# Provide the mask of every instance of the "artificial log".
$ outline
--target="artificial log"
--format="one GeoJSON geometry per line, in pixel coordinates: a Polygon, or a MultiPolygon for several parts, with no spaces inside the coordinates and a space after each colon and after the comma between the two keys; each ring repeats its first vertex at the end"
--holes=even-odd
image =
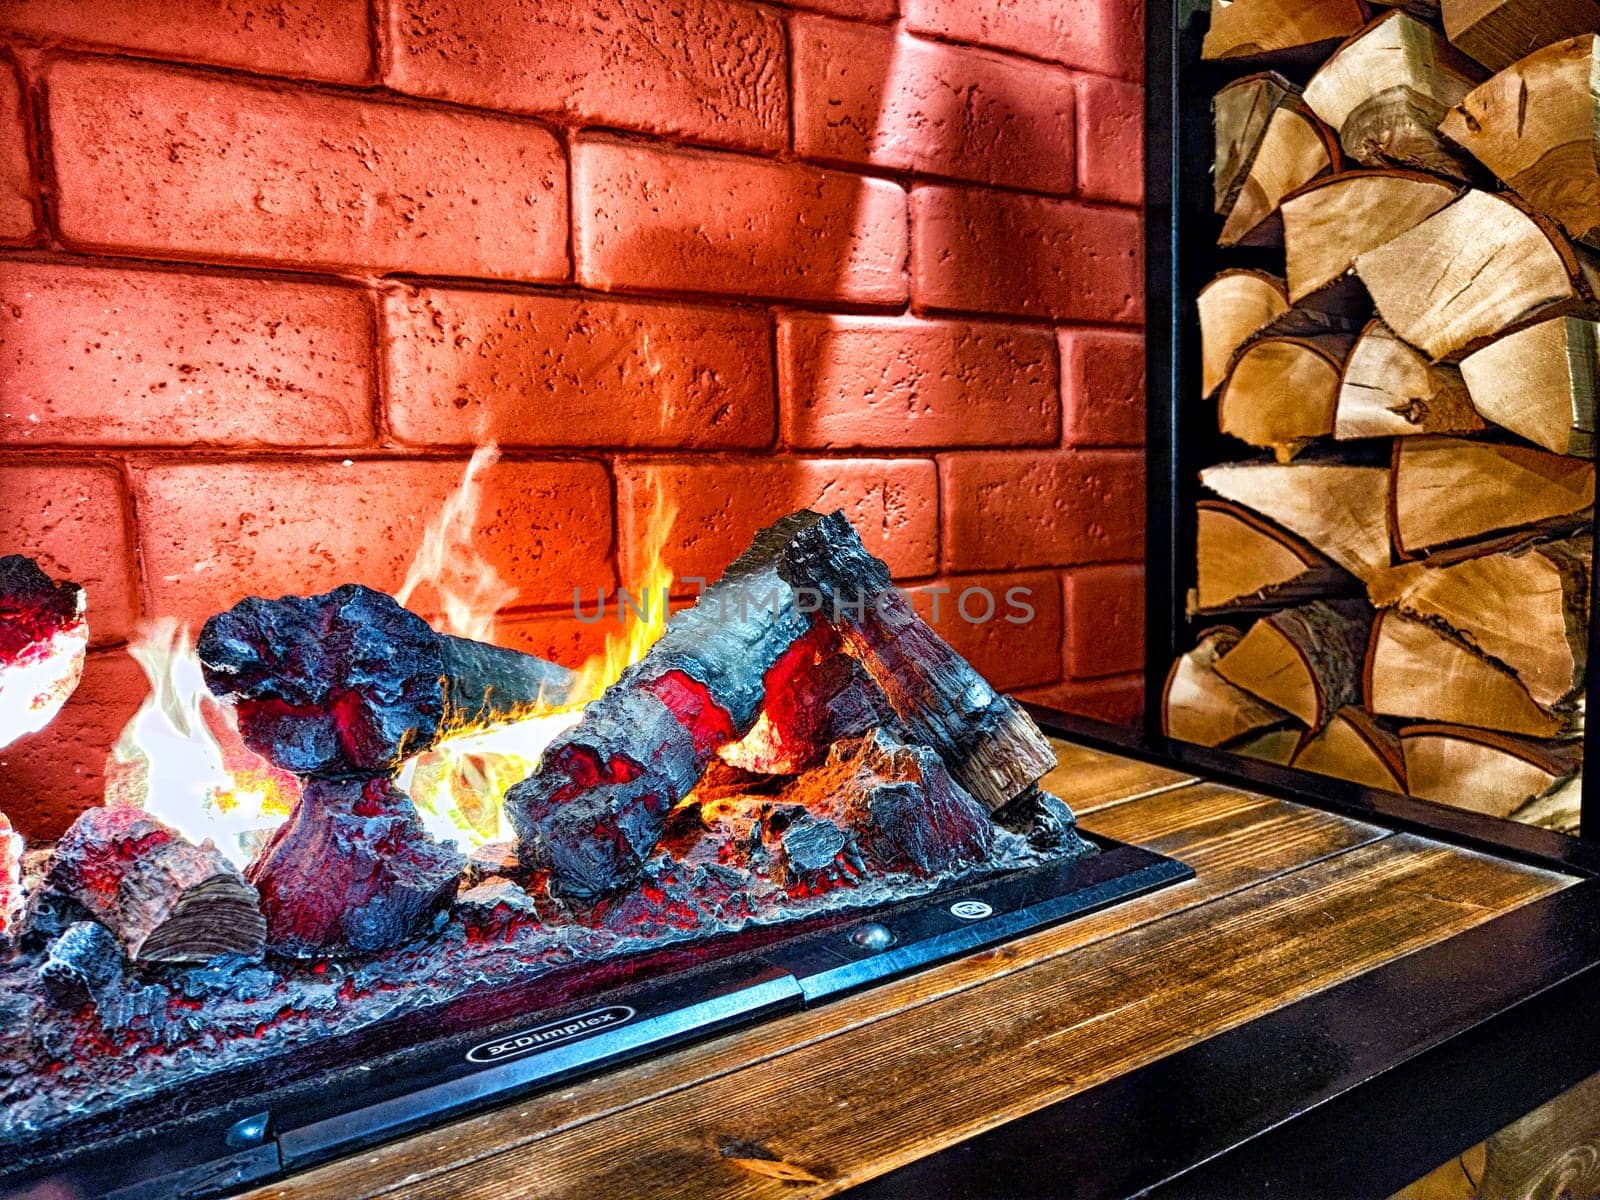
{"type": "Polygon", "coordinates": [[[1460,193],[1459,187],[1423,173],[1394,171],[1354,171],[1312,183],[1281,202],[1289,299],[1298,302],[1346,275],[1358,255],[1381,246],[1447,207],[1460,193]]]}
{"type": "Polygon", "coordinates": [[[1224,464],[1201,471],[1201,484],[1218,496],[1257,513],[1299,537],[1331,561],[1360,578],[1390,567],[1389,498],[1390,472],[1382,468],[1353,466],[1330,462],[1305,462],[1286,465],[1266,464],[1224,464]]]}
{"type": "Polygon", "coordinates": [[[566,700],[574,677],[565,668],[519,652],[438,633],[388,595],[353,583],[313,597],[248,598],[206,622],[196,646],[211,693],[234,701],[242,736],[251,748],[283,768],[301,775],[334,777],[397,772],[404,759],[426,749],[451,732],[507,721],[539,707],[555,707],[566,700]]]}
{"type": "Polygon", "coordinates": [[[1203,499],[1197,506],[1197,586],[1194,599],[1197,612],[1302,602],[1350,591],[1352,577],[1302,540],[1264,521],[1240,505],[1203,499]]]}
{"type": "Polygon", "coordinates": [[[1400,733],[1411,794],[1421,798],[1498,817],[1513,817],[1579,774],[1583,766],[1581,741],[1555,742],[1516,737],[1459,725],[1428,723],[1405,727],[1400,733]]]}
{"type": "Polygon", "coordinates": [[[1524,446],[1435,437],[1401,439],[1395,443],[1392,473],[1392,524],[1395,551],[1405,559],[1514,531],[1573,529],[1586,520],[1595,500],[1595,464],[1524,446]]]}
{"type": "Polygon", "coordinates": [[[1297,337],[1265,336],[1250,343],[1237,358],[1218,400],[1218,421],[1220,430],[1253,446],[1272,449],[1279,462],[1288,462],[1315,439],[1333,432],[1343,364],[1355,340],[1347,334],[1297,337]]]}
{"type": "MultiPolygon", "coordinates": [[[[1471,153],[1523,198],[1533,209],[1558,222],[1573,239],[1600,247],[1600,52],[1600,38],[1591,33],[1544,47],[1468,93],[1445,117],[1440,130],[1471,153]]],[[[1600,28],[1600,8],[1594,7],[1600,28]]]]}
{"type": "Polygon", "coordinates": [[[1339,167],[1339,152],[1335,140],[1298,96],[1298,91],[1277,75],[1264,74],[1237,81],[1219,90],[1214,103],[1216,134],[1216,211],[1225,221],[1218,240],[1221,245],[1270,245],[1281,241],[1281,221],[1276,219],[1279,201],[1317,176],[1339,167]]]}
{"type": "Polygon", "coordinates": [[[1317,55],[1360,29],[1366,16],[1358,0],[1234,0],[1230,4],[1214,6],[1202,47],[1203,60],[1289,57],[1296,60],[1317,55]]]}
{"type": "Polygon", "coordinates": [[[1573,732],[1579,723],[1572,709],[1540,706],[1512,670],[1472,649],[1466,643],[1432,625],[1392,610],[1381,613],[1374,624],[1366,665],[1365,695],[1367,707],[1372,713],[1420,721],[1459,724],[1539,738],[1557,737],[1573,732]]]}
{"type": "Polygon", "coordinates": [[[1295,717],[1313,730],[1320,730],[1337,710],[1360,700],[1362,665],[1372,619],[1371,610],[1361,598],[1321,601],[1277,612],[1255,622],[1239,643],[1217,661],[1214,668],[1225,680],[1295,717]]]}
{"type": "Polygon", "coordinates": [[[1543,46],[1600,29],[1600,5],[1593,0],[1440,0],[1439,6],[1446,34],[1455,46],[1492,71],[1502,71],[1543,46]]]}
{"type": "Polygon", "coordinates": [[[1236,629],[1224,626],[1203,631],[1195,648],[1176,659],[1165,682],[1162,709],[1162,734],[1181,741],[1207,746],[1223,746],[1288,726],[1289,715],[1228,682],[1215,671],[1217,660],[1237,646],[1242,636],[1236,629]]]}
{"type": "Polygon", "coordinates": [[[1524,544],[1505,551],[1467,558],[1454,564],[1406,563],[1369,580],[1368,593],[1372,604],[1447,627],[1470,646],[1510,667],[1535,701],[1550,708],[1569,702],[1583,686],[1587,659],[1589,576],[1592,565],[1592,539],[1587,535],[1559,541],[1524,544]]]}
{"type": "Polygon", "coordinates": [[[22,838],[15,834],[6,815],[0,811],[0,944],[10,938],[14,930],[15,916],[22,902],[22,877],[21,860],[24,848],[22,838]]]}
{"type": "Polygon", "coordinates": [[[262,956],[266,929],[256,892],[209,840],[197,846],[138,808],[92,808],[81,815],[58,841],[43,880],[44,887],[77,903],[116,936],[129,960],[140,963],[199,963],[221,955],[262,956]]]}
{"type": "Polygon", "coordinates": [[[0,748],[45,726],[59,711],[81,680],[88,642],[88,629],[84,618],[85,594],[76,583],[53,581],[32,559],[19,555],[0,556],[0,748]]]}
{"type": "Polygon", "coordinates": [[[1476,409],[1497,424],[1555,453],[1593,458],[1595,446],[1597,376],[1600,372],[1600,325],[1581,317],[1557,317],[1504,336],[1461,360],[1461,373],[1476,409]]]}
{"type": "Polygon", "coordinates": [[[1539,319],[1566,314],[1592,298],[1592,266],[1553,225],[1506,196],[1470,189],[1459,199],[1387,243],[1355,257],[1355,268],[1385,322],[1401,337],[1437,361],[1474,350],[1492,338],[1539,319]]]}
{"type": "Polygon", "coordinates": [[[1464,434],[1482,431],[1485,422],[1474,407],[1461,371],[1452,367],[1433,363],[1393,334],[1380,320],[1369,323],[1346,358],[1339,386],[1333,426],[1333,438],[1341,440],[1434,433],[1464,434]]]}
{"type": "Polygon", "coordinates": [[[1202,384],[1205,397],[1213,395],[1226,379],[1236,353],[1252,336],[1289,311],[1290,304],[1282,280],[1263,271],[1238,269],[1225,271],[1201,289],[1198,299],[1202,352],[1202,384]]]}
{"type": "Polygon", "coordinates": [[[1406,792],[1405,761],[1399,737],[1358,706],[1352,705],[1339,710],[1321,730],[1308,734],[1297,748],[1291,760],[1291,766],[1377,789],[1399,793],[1406,792]]]}
{"type": "Polygon", "coordinates": [[[467,859],[451,845],[437,843],[428,836],[409,798],[384,777],[338,780],[311,778],[288,820],[277,828],[245,874],[259,891],[267,941],[275,953],[303,958],[374,952],[396,946],[425,930],[435,914],[450,905],[467,859]]]}

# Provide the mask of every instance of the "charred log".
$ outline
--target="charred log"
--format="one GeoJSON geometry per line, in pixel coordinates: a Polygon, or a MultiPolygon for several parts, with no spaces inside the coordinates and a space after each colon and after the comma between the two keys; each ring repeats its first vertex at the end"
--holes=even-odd
{"type": "Polygon", "coordinates": [[[120,988],[124,970],[123,952],[117,940],[104,926],[91,920],[71,924],[50,945],[39,975],[45,994],[55,1003],[63,1007],[77,1007],[85,1003],[97,1003],[110,993],[120,988]]]}
{"type": "Polygon", "coordinates": [[[11,938],[15,930],[14,916],[22,901],[22,873],[21,858],[23,846],[21,838],[15,835],[5,814],[0,812],[0,944],[11,938]]]}
{"type": "Polygon", "coordinates": [[[76,583],[53,581],[34,561],[21,555],[0,556],[0,747],[44,727],[60,709],[80,682],[88,642],[84,592],[76,583]]]}

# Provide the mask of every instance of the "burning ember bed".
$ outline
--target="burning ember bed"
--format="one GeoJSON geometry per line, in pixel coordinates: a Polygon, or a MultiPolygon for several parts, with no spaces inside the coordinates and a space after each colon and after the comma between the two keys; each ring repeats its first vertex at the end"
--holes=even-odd
{"type": "MultiPolygon", "coordinates": [[[[1093,845],[1078,835],[1069,806],[1037,787],[1056,756],[1026,713],[991,688],[914,613],[841,515],[800,511],[770,527],[602,691],[561,665],[436,630],[391,597],[353,584],[321,596],[247,600],[208,621],[196,646],[209,696],[164,697],[192,723],[206,722],[233,779],[255,779],[254,799],[199,841],[163,820],[158,773],[124,746],[111,797],[143,799],[87,812],[50,852],[19,863],[7,828],[0,843],[0,1180],[62,1169],[83,1190],[108,1190],[140,1175],[178,1171],[194,1196],[294,1167],[579,1069],[784,1006],[813,1001],[1183,876],[1181,866],[1134,848],[1093,845]],[[511,835],[472,846],[446,839],[420,798],[445,789],[460,827],[511,835]]],[[[11,731],[63,697],[83,645],[81,594],[6,559],[2,695],[11,731]]]]}

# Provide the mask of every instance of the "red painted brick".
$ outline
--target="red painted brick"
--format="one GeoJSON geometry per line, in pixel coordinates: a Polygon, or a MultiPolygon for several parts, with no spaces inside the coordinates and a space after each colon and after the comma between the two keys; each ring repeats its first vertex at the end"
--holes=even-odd
{"type": "Polygon", "coordinates": [[[1061,677],[1062,618],[1061,587],[1053,572],[948,577],[912,590],[913,605],[922,617],[996,688],[1007,690],[1056,682],[1061,677]]]}
{"type": "Polygon", "coordinates": [[[1142,257],[1139,216],[1131,210],[1092,208],[1068,201],[959,188],[930,186],[916,188],[912,195],[912,293],[918,308],[962,310],[1117,323],[1139,323],[1142,315],[1142,257]]]}
{"type": "Polygon", "coordinates": [[[795,148],[801,155],[1065,194],[1075,190],[1074,131],[1077,96],[1074,76],[1061,68],[976,50],[896,35],[888,29],[801,16],[793,21],[795,148]]]}
{"type": "Polygon", "coordinates": [[[366,296],[352,288],[220,276],[12,261],[0,263],[0,438],[14,444],[171,444],[354,445],[371,438],[372,316],[366,296]]]}
{"type": "Polygon", "coordinates": [[[138,610],[133,583],[133,557],[126,532],[126,507],[119,472],[106,466],[50,465],[0,465],[0,545],[5,553],[21,553],[37,559],[48,574],[80,583],[86,591],[88,620],[94,645],[125,640],[132,631],[138,610]]]}
{"type": "Polygon", "coordinates": [[[1143,555],[1143,456],[1133,452],[1102,451],[1075,453],[1011,451],[956,454],[940,457],[942,536],[945,567],[950,570],[1010,569],[1136,559],[1143,555]]]}
{"type": "MultiPolygon", "coordinates": [[[[144,579],[151,611],[197,621],[251,594],[316,593],[350,581],[392,592],[401,584],[425,529],[461,481],[463,462],[414,461],[190,463],[135,468],[134,481],[144,579]]],[[[599,463],[500,463],[487,472],[474,542],[502,578],[519,591],[514,603],[529,605],[569,604],[573,588],[609,585],[614,579],[608,556],[611,522],[608,476],[599,463]]],[[[421,594],[412,606],[427,614],[437,605],[421,594]]]]}
{"type": "Polygon", "coordinates": [[[784,435],[787,444],[809,448],[894,448],[985,445],[1036,445],[1054,443],[1059,423],[1055,354],[1049,330],[971,322],[794,314],[780,318],[778,339],[784,435]]]}
{"type": "Polygon", "coordinates": [[[642,577],[642,553],[652,513],[664,502],[678,511],[662,557],[679,581],[691,575],[715,581],[761,528],[798,509],[809,507],[824,512],[841,508],[859,531],[868,550],[886,561],[897,578],[917,578],[934,574],[937,560],[937,488],[934,464],[927,460],[827,460],[776,458],[729,462],[630,462],[617,464],[619,553],[623,579],[632,581],[642,577]]]}
{"type": "Polygon", "coordinates": [[[893,20],[898,14],[897,0],[781,0],[788,8],[809,10],[855,20],[886,22],[893,20]]]}
{"type": "MultiPolygon", "coordinates": [[[[581,621],[574,615],[573,601],[569,596],[565,611],[554,614],[512,614],[496,621],[493,643],[524,651],[571,668],[581,667],[592,656],[604,653],[607,635],[620,632],[626,627],[615,620],[615,605],[609,601],[603,620],[581,621]]],[[[596,611],[595,593],[591,587],[581,599],[583,614],[593,616],[596,611]]]]}
{"type": "Polygon", "coordinates": [[[1077,79],[1079,146],[1077,163],[1079,192],[1085,197],[1138,205],[1144,201],[1143,154],[1144,93],[1141,85],[1093,76],[1082,76],[1077,79]]]}
{"type": "Polygon", "coordinates": [[[120,48],[162,58],[188,60],[303,78],[362,84],[369,78],[372,59],[366,0],[274,0],[260,4],[198,0],[11,0],[5,6],[0,26],[34,39],[120,48]]]}
{"type": "Polygon", "coordinates": [[[392,61],[385,78],[398,90],[506,111],[546,114],[577,124],[634,129],[659,135],[761,149],[782,149],[789,139],[783,22],[766,11],[729,0],[691,0],[669,5],[629,0],[398,0],[391,8],[392,61]]]}
{"type": "Polygon", "coordinates": [[[1066,712],[1117,724],[1132,724],[1139,719],[1144,704],[1142,675],[1121,678],[1082,682],[1070,681],[1018,693],[1021,698],[1066,712]]]}
{"type": "Polygon", "coordinates": [[[19,79],[14,63],[7,58],[0,57],[0,239],[16,242],[31,238],[36,227],[35,191],[28,147],[27,130],[19,79]]]}
{"type": "Polygon", "coordinates": [[[1059,333],[1064,417],[1064,442],[1070,446],[1141,446],[1145,439],[1145,366],[1143,338],[1138,334],[1116,331],[1064,330],[1059,333]]]}
{"type": "Polygon", "coordinates": [[[490,436],[507,445],[699,448],[760,448],[771,444],[776,426],[769,317],[753,311],[434,288],[394,287],[385,298],[389,413],[392,430],[402,439],[417,443],[474,444],[490,436]]]}
{"type": "Polygon", "coordinates": [[[1068,624],[1065,652],[1065,673],[1073,679],[1087,679],[1140,671],[1143,667],[1144,641],[1144,570],[1140,565],[1118,565],[1077,570],[1067,573],[1062,581],[1068,624]]]}
{"type": "Polygon", "coordinates": [[[959,41],[978,43],[1060,62],[1066,66],[1134,78],[1141,72],[1143,44],[1143,0],[901,0],[906,24],[913,30],[959,41]]]}
{"type": "Polygon", "coordinates": [[[892,182],[803,166],[599,139],[582,139],[574,146],[574,240],[581,283],[606,290],[668,290],[794,299],[899,304],[907,297],[905,192],[892,182]]]}
{"type": "Polygon", "coordinates": [[[140,64],[70,59],[52,66],[47,77],[61,238],[80,247],[175,257],[286,262],[301,267],[344,267],[550,280],[567,275],[565,175],[560,145],[548,131],[525,121],[263,86],[140,64]]]}
{"type": "Polygon", "coordinates": [[[78,688],[46,729],[0,749],[0,803],[16,828],[27,839],[56,839],[81,812],[104,802],[106,755],[149,691],[147,679],[138,664],[121,650],[90,653],[78,688]]]}

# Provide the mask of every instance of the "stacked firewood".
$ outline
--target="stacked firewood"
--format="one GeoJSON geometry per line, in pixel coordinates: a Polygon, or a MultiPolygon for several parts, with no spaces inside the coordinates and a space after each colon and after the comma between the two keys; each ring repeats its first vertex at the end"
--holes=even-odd
{"type": "Polygon", "coordinates": [[[1214,7],[1203,56],[1240,69],[1215,95],[1215,208],[1226,253],[1239,259],[1199,293],[1203,388],[1223,433],[1254,450],[1202,471],[1191,616],[1218,619],[1172,667],[1164,717],[1169,735],[1459,806],[1565,828],[1575,823],[1592,554],[1596,379],[1600,363],[1600,4],[1593,0],[1428,0],[1369,10],[1358,0],[1236,0],[1214,7]]]}

